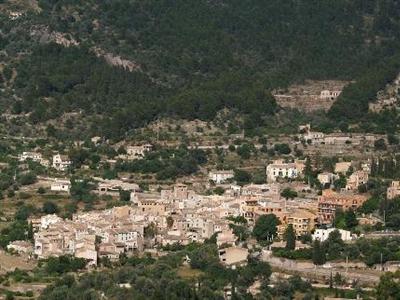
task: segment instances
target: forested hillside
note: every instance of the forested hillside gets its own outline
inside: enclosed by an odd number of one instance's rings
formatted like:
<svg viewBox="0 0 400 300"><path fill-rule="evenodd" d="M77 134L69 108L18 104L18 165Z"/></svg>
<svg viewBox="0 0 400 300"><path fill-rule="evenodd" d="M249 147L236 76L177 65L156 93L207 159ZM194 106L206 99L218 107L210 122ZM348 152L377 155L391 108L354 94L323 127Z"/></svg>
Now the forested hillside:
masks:
<svg viewBox="0 0 400 300"><path fill-rule="evenodd" d="M64 113L80 111L87 115L96 116L96 133L108 136L122 136L128 130L139 127L160 116L173 116L191 119L212 120L220 109L227 108L248 116L257 122L251 126L260 126L279 109L270 93L272 89L308 79L334 79L351 80L355 82L347 88L328 114L335 124L359 122L368 113L368 102L373 101L375 94L399 73L400 37L400 4L394 0L295 0L229 0L144 0L140 1L124 0L87 1L73 0L39 0L40 10L28 10L18 19L10 19L7 13L11 7L8 1L3 1L0 18L2 58L4 65L0 78L6 88L2 93L2 111L12 108L13 113L33 112L29 121L36 123L59 117ZM51 40L32 34L33 30L69 34L80 45L67 47L52 44ZM137 67L131 72L108 64L94 53L95 48L130 61Z"/></svg>

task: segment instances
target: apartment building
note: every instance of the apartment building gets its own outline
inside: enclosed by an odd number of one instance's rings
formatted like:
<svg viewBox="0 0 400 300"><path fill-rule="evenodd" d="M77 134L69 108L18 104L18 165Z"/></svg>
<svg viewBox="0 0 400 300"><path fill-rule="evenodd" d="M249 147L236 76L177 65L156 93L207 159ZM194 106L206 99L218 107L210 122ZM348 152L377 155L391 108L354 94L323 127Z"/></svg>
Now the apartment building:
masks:
<svg viewBox="0 0 400 300"><path fill-rule="evenodd" d="M324 224L328 224L332 222L335 216L335 212L339 209L345 211L349 209L353 209L354 210L361 206L367 199L367 196L362 194L356 194L349 192L341 192L339 193L332 190L323 190L321 195L318 199L318 216L319 222Z"/></svg>

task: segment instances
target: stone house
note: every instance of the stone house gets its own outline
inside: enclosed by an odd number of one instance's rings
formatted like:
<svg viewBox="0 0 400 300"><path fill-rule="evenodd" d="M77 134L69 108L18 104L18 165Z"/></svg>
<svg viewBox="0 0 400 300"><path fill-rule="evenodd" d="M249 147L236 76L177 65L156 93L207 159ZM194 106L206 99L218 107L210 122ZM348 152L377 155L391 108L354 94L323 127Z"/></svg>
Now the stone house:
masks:
<svg viewBox="0 0 400 300"><path fill-rule="evenodd" d="M221 184L234 177L234 173L233 170L213 170L215 171L210 171L208 176L210 180L217 184Z"/></svg>
<svg viewBox="0 0 400 300"><path fill-rule="evenodd" d="M267 181L270 182L275 182L278 178L295 179L300 176L301 176L304 170L305 166L305 162L303 161L297 160L294 162L290 163L286 163L282 160L276 160L272 162L274 163L268 165L266 169Z"/></svg>
<svg viewBox="0 0 400 300"><path fill-rule="evenodd" d="M53 155L52 163L52 167L57 170L62 171L66 171L72 164L72 162L67 155L55 154L57 155Z"/></svg>
<svg viewBox="0 0 400 300"><path fill-rule="evenodd" d="M392 181L390 186L387 189L387 199L393 199L399 196L400 196L400 181Z"/></svg>

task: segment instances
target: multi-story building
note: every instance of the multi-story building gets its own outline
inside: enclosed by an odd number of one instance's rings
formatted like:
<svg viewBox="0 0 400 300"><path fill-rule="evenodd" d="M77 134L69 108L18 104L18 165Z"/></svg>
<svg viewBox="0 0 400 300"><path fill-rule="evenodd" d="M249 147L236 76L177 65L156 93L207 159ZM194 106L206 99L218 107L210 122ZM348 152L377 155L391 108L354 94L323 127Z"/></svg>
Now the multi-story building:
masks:
<svg viewBox="0 0 400 300"><path fill-rule="evenodd" d="M296 233L296 236L299 237L306 234L311 232L314 229L317 222L317 215L314 213L307 210L301 209L296 209L292 211L288 211L287 215L286 220L287 225L291 224Z"/></svg>
<svg viewBox="0 0 400 300"><path fill-rule="evenodd" d="M320 223L324 224L328 224L332 222L335 216L336 210L340 209L344 211L351 209L355 210L363 204L367 200L367 196L360 194L356 194L348 192L343 192L339 193L332 190L323 190L321 195L318 199L318 218Z"/></svg>

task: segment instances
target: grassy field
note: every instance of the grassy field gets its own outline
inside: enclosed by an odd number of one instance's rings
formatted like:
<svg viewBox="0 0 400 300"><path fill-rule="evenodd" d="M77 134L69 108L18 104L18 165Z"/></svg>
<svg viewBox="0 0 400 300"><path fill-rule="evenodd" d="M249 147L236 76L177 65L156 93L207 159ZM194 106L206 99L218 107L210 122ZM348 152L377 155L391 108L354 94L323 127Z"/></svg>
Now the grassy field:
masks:
<svg viewBox="0 0 400 300"><path fill-rule="evenodd" d="M202 271L193 269L189 266L184 266L186 265L182 266L178 269L178 276L184 279L194 279L199 277L203 275L204 274Z"/></svg>

